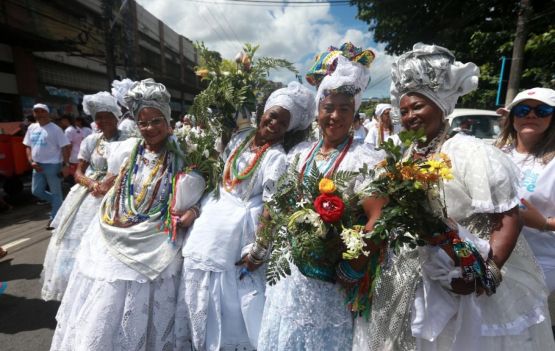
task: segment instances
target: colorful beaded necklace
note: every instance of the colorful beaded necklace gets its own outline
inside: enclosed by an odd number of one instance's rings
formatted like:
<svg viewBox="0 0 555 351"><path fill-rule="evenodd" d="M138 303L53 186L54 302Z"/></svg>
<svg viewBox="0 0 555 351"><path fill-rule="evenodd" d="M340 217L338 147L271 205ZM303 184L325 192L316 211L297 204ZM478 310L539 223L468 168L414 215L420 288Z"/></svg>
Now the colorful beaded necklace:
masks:
<svg viewBox="0 0 555 351"><path fill-rule="evenodd" d="M351 146L353 141L353 137L349 136L346 140L339 145L337 150L340 151L331 156L326 167L322 173L325 178L330 178L337 169L344 158ZM307 173L311 173L310 172L313 166L315 157L319 152L323 144L323 138L317 143L315 144L306 157L303 165L299 174L299 180L305 179Z"/></svg>
<svg viewBox="0 0 555 351"><path fill-rule="evenodd" d="M254 157L245 168L242 172L238 172L237 160L247 146L250 146L254 141L255 132L253 132L235 149L228 160L224 169L223 182L224 189L229 192L230 192L240 183L244 180L250 178L258 167L259 167L267 149L272 145L270 143L266 143L258 149ZM233 178L232 180L231 173L233 173Z"/></svg>
<svg viewBox="0 0 555 351"><path fill-rule="evenodd" d="M151 218L158 217L162 219L161 228L168 232L172 220L168 220L169 214L168 207L175 191L174 173L176 158L170 156L170 153L166 151L161 155L153 170L151 170L146 179L142 184L142 189L136 197L135 194L135 184L139 168L138 157L143 155L144 151L144 146L142 142L137 144L132 153L126 166L122 168L115 185L102 209L103 213L102 220L109 225L117 225L126 227L143 222ZM154 182L154 188L150 199L146 199L148 188Z"/></svg>

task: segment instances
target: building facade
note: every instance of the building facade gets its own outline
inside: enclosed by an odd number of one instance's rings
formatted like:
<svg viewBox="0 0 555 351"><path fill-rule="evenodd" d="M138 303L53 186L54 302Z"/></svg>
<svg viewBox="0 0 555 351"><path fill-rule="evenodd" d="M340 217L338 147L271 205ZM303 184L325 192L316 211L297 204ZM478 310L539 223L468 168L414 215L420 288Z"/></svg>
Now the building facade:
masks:
<svg viewBox="0 0 555 351"><path fill-rule="evenodd" d="M192 42L174 31L147 11L133 0L0 0L0 121L17 121L30 114L33 103L42 102L49 104L53 115L69 114L76 116L82 113L80 105L83 95L105 90L109 92L111 80L126 78L137 80L150 77L165 84L172 96L172 111L176 116L187 111L194 97L200 90L199 82L193 70L197 63L197 56Z"/></svg>

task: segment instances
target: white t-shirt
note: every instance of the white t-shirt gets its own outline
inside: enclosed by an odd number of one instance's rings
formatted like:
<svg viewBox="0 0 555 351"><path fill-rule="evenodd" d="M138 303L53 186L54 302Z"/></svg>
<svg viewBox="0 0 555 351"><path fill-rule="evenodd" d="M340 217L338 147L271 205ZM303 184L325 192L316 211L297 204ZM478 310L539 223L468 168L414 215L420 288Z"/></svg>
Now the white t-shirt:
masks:
<svg viewBox="0 0 555 351"><path fill-rule="evenodd" d="M43 126L38 123L34 123L30 125L24 137L23 144L31 148L33 161L41 163L60 163L63 161L62 152L62 148L70 143L63 130L54 123L51 122Z"/></svg>
<svg viewBox="0 0 555 351"><path fill-rule="evenodd" d="M378 134L379 132L377 126L371 129L370 129L365 139L364 138L364 142L370 145L371 147L376 148L379 146L378 143ZM389 140L389 139L393 140L394 144L400 146L401 142L399 138L396 134L390 134L388 131L384 130L384 140Z"/></svg>
<svg viewBox="0 0 555 351"><path fill-rule="evenodd" d="M358 129L354 130L353 138L354 140L358 140L362 142L364 142L364 140L367 134L367 132L364 126L361 125Z"/></svg>
<svg viewBox="0 0 555 351"><path fill-rule="evenodd" d="M78 156L80 148L81 143L86 136L83 132L79 127L70 126L63 131L71 144L72 148L71 153L69 161L72 163L78 163Z"/></svg>
<svg viewBox="0 0 555 351"><path fill-rule="evenodd" d="M521 172L519 186L519 197L527 200L533 205L545 216L555 217L555 160L553 160L545 166L540 159L535 159L532 155L518 153L515 149L506 150L507 154L519 168ZM536 257L540 265L544 271L555 270L555 232L549 231L542 231L524 226L521 232L525 237Z"/></svg>

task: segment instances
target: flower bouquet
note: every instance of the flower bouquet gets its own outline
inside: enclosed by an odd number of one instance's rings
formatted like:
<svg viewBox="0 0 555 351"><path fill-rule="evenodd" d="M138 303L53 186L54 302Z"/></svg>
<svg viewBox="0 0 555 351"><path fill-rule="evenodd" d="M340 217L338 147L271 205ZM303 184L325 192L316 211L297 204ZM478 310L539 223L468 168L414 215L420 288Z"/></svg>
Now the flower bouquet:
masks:
<svg viewBox="0 0 555 351"><path fill-rule="evenodd" d="M428 245L439 246L452 258L456 265L461 267L463 280L470 281L476 280L486 291L488 295L494 293L496 287L481 255L472 241L460 238L457 224L449 219L443 199L444 183L453 179L451 162L446 154L439 153L420 158L412 152L416 142L425 138L424 131L404 131L399 134L403 147L394 145L391 140L385 141L381 148L386 152L386 158L375 167L373 180L364 191L369 196L383 197L388 199L372 231L368 236L372 244L379 249L370 253L370 263L364 278L352 288L348 295L352 311L368 316L371 308L371 297L375 281L380 274L382 262L387 261L387 256L400 251L405 245L413 249L419 246Z"/></svg>
<svg viewBox="0 0 555 351"><path fill-rule="evenodd" d="M278 182L276 195L266 204L271 216L270 223L264 223L263 229L259 234L261 239L272 246L272 253L270 257L267 272L267 280L271 286L290 273L290 265L292 261L305 276L331 282L335 282L335 270L338 262L342 259L349 259L368 252L365 248L363 225L365 221L364 214L359 204L359 196L351 189L355 179L369 173L365 166L357 172L338 171L330 178L325 178L314 166L303 180L296 167L299 160L298 156Z"/></svg>

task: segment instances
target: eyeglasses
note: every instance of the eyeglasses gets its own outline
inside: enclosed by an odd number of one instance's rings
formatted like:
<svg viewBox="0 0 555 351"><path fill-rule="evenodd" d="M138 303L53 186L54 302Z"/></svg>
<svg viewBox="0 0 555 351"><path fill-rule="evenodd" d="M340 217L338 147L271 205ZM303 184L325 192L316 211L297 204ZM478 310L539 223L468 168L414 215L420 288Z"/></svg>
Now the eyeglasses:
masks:
<svg viewBox="0 0 555 351"><path fill-rule="evenodd" d="M540 118L545 118L554 113L555 107L550 106L546 104L541 104L537 106L533 107L525 104L521 104L514 107L513 110L514 115L518 118L523 118L527 116L531 111L534 111L535 115Z"/></svg>
<svg viewBox="0 0 555 351"><path fill-rule="evenodd" d="M165 120L165 118L163 117L157 117L159 118L154 118L149 121L141 121L137 122L139 129L145 129L149 127L150 126L155 128L161 126Z"/></svg>

